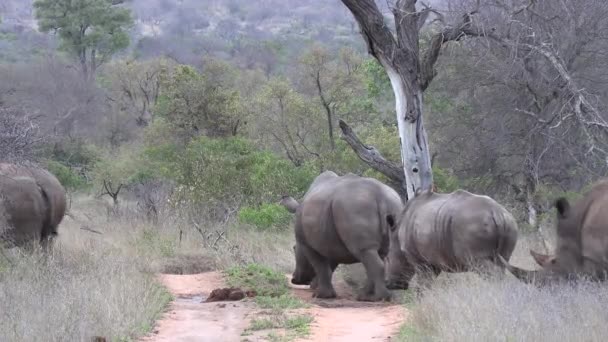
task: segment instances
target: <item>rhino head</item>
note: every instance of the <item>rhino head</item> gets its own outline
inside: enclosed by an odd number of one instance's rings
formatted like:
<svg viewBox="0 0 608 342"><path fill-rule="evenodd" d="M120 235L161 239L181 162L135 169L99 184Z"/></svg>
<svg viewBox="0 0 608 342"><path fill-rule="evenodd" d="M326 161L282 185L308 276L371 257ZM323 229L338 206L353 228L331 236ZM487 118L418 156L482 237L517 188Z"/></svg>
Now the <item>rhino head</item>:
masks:
<svg viewBox="0 0 608 342"><path fill-rule="evenodd" d="M294 199L294 198L290 196L284 195L279 203L280 204L284 206L290 213L295 213L299 205L298 201Z"/></svg>
<svg viewBox="0 0 608 342"><path fill-rule="evenodd" d="M385 268L387 276L386 283L387 288L393 290L404 290L408 289L410 281L414 274L414 270L412 266L401 249L398 237L398 224L396 219L391 215L387 215L386 219L389 229L389 249L387 257L385 259Z"/></svg>
<svg viewBox="0 0 608 342"><path fill-rule="evenodd" d="M549 255L543 254L530 250L530 254L541 269L532 271L519 268L511 265L499 255L499 258L504 267L517 278L527 283L534 283L538 285L544 285L548 283L568 278L578 273L582 270L584 262L580 245L580 231L575 220L576 218L567 199L560 198L554 203L557 210L557 223L556 227L557 235L557 245L555 253Z"/></svg>

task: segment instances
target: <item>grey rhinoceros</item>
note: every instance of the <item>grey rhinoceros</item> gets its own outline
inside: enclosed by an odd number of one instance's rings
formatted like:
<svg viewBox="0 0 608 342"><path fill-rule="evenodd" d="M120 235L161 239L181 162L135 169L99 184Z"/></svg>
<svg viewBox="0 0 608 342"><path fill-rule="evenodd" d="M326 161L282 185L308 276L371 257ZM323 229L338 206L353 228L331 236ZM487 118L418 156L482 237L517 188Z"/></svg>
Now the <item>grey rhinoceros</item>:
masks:
<svg viewBox="0 0 608 342"><path fill-rule="evenodd" d="M516 221L510 212L490 197L475 194L462 190L458 190L451 193L418 192L417 196L407 202L403 211L391 233L391 244L388 259L388 275L387 286L391 289L406 289L412 277L418 272L423 281L428 281L443 271L450 272L481 271L485 273L497 267L503 271L502 264L498 256L509 259L516 245L518 230Z"/></svg>
<svg viewBox="0 0 608 342"><path fill-rule="evenodd" d="M532 271L524 270L510 265L507 260L502 260L507 269L518 278L524 281L542 286L555 281L584 277L594 280L606 280L608 272L608 180L604 179L598 182L579 200L572 207L567 199L562 197L557 199L554 205L557 209L556 240L556 247L554 255L544 255L530 250L530 254L543 269Z"/></svg>
<svg viewBox="0 0 608 342"><path fill-rule="evenodd" d="M331 282L333 272L339 264L363 263L367 273L367 281L364 291L357 299L363 301L390 300L390 293L386 287L383 259L388 252L389 242L389 222L395 220L403 205L400 196L391 188L375 179L350 174L339 176L330 170L317 176L300 203L291 198L284 197L282 203L287 206L290 202L295 213L296 265L291 282L298 285L311 285L317 298L335 298L336 294Z"/></svg>
<svg viewBox="0 0 608 342"><path fill-rule="evenodd" d="M51 246L52 240L58 233L58 227L64 217L66 209L66 193L64 188L54 175L43 169L37 167L4 163L0 163L0 204L5 225L2 238L17 246L21 246L33 239L38 240L45 249Z"/></svg>

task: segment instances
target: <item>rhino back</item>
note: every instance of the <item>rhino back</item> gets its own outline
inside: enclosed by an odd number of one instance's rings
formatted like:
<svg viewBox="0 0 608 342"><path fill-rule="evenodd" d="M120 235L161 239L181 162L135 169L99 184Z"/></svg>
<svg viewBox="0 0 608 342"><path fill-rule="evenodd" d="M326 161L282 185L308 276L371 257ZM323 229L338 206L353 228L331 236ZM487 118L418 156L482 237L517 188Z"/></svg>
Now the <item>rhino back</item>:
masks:
<svg viewBox="0 0 608 342"><path fill-rule="evenodd" d="M0 235L2 240L9 240L13 243L18 246L22 245L28 241L40 238L48 211L47 204L35 180L31 177L15 176L8 176L0 175L0 205L1 213Z"/></svg>
<svg viewBox="0 0 608 342"><path fill-rule="evenodd" d="M50 223L56 233L57 226L61 223L65 214L67 204L66 193L64 188L55 176L43 169L35 167L30 167L19 165L4 163L0 163L0 174L10 176L25 176L33 178L45 191L48 197L50 204L50 214L51 218Z"/></svg>
<svg viewBox="0 0 608 342"><path fill-rule="evenodd" d="M419 203L408 209L400 228L400 238L402 249L410 259L417 263L439 266L445 270L465 270L470 263L472 259L484 259L493 258L497 251L508 259L513 251L517 235L517 230L515 220L509 212L489 197L472 194L465 191L458 191L448 194L435 194L427 195L419 199Z"/></svg>
<svg viewBox="0 0 608 342"><path fill-rule="evenodd" d="M388 228L383 224L384 220L379 208L383 206L385 212L389 210L398 211L400 198L389 196L379 184L364 177L352 175L344 177L339 177L308 193L299 208L296 227L296 239L307 244L321 254L341 263L357 262L352 256L358 251L370 248L380 250L384 242L388 250Z"/></svg>

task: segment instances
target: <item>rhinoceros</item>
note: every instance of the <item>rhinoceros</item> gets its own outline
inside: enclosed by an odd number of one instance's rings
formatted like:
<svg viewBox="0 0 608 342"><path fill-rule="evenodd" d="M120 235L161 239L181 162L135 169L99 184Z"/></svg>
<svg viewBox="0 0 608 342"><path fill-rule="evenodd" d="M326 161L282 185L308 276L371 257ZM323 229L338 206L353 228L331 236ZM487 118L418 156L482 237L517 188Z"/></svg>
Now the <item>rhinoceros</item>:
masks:
<svg viewBox="0 0 608 342"><path fill-rule="evenodd" d="M282 203L291 203L295 212L296 266L290 282L297 285L310 285L314 290L313 296L319 298L335 298L336 294L331 282L333 272L339 264L363 263L367 273L367 281L364 291L356 299L363 301L390 300L391 296L385 284L383 259L388 252L389 240L389 227L387 223L396 218L403 206L400 196L391 188L377 180L352 174L340 176L331 171L326 171L315 178L302 200L301 204L291 198L284 198Z"/></svg>
<svg viewBox="0 0 608 342"><path fill-rule="evenodd" d="M58 227L64 217L66 209L66 193L64 188L55 176L43 169L37 167L4 163L0 163L0 190L3 196L4 211L12 231L10 235L21 234L31 237L36 236L44 248L51 247L52 239L58 234ZM39 231L29 232L34 228L34 223L22 224L14 217L32 215L31 221L40 221ZM31 203L35 196L40 196L45 203L45 211L40 214L37 205ZM31 183L32 180L36 186L37 194L30 194L32 186L25 183ZM18 189L23 188L22 193L16 193L13 189ZM24 244L24 240L20 239L18 245ZM20 184L14 184L17 180Z"/></svg>
<svg viewBox="0 0 608 342"><path fill-rule="evenodd" d="M534 271L525 270L510 265L507 260L502 260L503 263L512 274L523 281L541 286L557 281L584 277L589 279L603 281L607 279L608 269L608 178L598 182L572 206L566 198L560 197L554 203L557 218L556 229L556 248L554 254L546 255L530 250L530 254L542 268Z"/></svg>
<svg viewBox="0 0 608 342"><path fill-rule="evenodd" d="M516 221L510 212L490 197L475 194L462 190L458 190L451 193L418 192L417 196L407 202L396 224L392 225L390 250L388 258L388 274L387 285L389 289L407 289L411 278L417 273L427 282L441 272L457 272L476 271L484 273L497 268L504 270L498 256L509 259L516 245L518 230Z"/></svg>

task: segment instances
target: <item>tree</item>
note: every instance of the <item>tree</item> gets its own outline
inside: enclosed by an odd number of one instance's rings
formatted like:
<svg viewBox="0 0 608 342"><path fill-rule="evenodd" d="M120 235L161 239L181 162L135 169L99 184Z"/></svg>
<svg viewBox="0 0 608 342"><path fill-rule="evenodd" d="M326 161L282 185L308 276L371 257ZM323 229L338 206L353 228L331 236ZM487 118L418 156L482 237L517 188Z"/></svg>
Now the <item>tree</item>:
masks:
<svg viewBox="0 0 608 342"><path fill-rule="evenodd" d="M171 71L173 64L170 60L162 59L152 59L144 61L136 61L132 60L124 61L118 61L107 66L108 72L103 74L106 76L109 90L107 98L116 111L123 111L128 112L129 116L134 117L138 125L142 127L147 126L152 118L152 112L158 101L160 93L161 82Z"/></svg>
<svg viewBox="0 0 608 342"><path fill-rule="evenodd" d="M436 12L427 6L419 12L416 8L417 0L397 0L392 9L394 20L394 31L392 31L374 0L341 0L354 16L360 28L370 54L377 59L387 72L394 93L398 128L401 144L402 167L405 175L404 184L408 198L413 198L418 189L432 190L433 180L427 135L423 122L423 93L436 75L434 67L442 47L447 42L457 40L467 35L481 36L482 32L472 24L471 17L477 10L465 14L461 22L452 26L447 26L432 37L429 47L423 54L420 50L420 30L431 13ZM375 168L373 161L378 159L363 155L369 148L360 144L352 147ZM346 134L347 124L341 121L341 126ZM351 142L355 143L351 131Z"/></svg>
<svg viewBox="0 0 608 342"><path fill-rule="evenodd" d="M321 148L312 145L321 141L322 134L319 128L319 122L323 120L321 115L311 107L306 105L306 99L292 89L287 80L273 78L262 88L254 104L255 124L251 127L257 131L250 135L258 135L262 139L270 141L270 145L278 146L279 150L283 151L289 160L296 166L301 166L307 158L313 156L319 159Z"/></svg>
<svg viewBox="0 0 608 342"><path fill-rule="evenodd" d="M187 140L200 135L204 135L212 137L236 136L243 123L240 95L236 87L236 72L229 64L212 60L206 64L202 73L189 66L181 65L176 67L174 72L160 85L163 89L161 95L163 103L157 114L167 117L174 126L178 128Z"/></svg>
<svg viewBox="0 0 608 342"><path fill-rule="evenodd" d="M304 76L311 84L322 106L326 116L328 138L331 149L335 150L334 125L335 119L340 110L348 106L349 102L356 96L356 85L361 83L358 77L357 71L362 63L351 49L342 49L338 58L332 58L332 53L322 46L314 45L312 49L303 56L301 60Z"/></svg>
<svg viewBox="0 0 608 342"><path fill-rule="evenodd" d="M37 123L24 112L17 108L4 107L0 102L0 153L3 161L14 161L19 162L32 160L34 156L34 148L43 141L40 136Z"/></svg>
<svg viewBox="0 0 608 342"><path fill-rule="evenodd" d="M608 29L608 5L605 1L571 0L555 1L547 0L483 1L475 18L475 26L482 27L487 39L466 40L456 48L445 52L445 68L458 73L440 80L438 88L452 99L465 103L470 109L466 119L462 116L455 118L456 110L449 114L455 119L446 121L447 128L437 133L448 139L459 139L459 144L444 144L442 155L451 158L450 163L470 178L491 178L494 193L510 193L523 207L527 221L531 227L539 227L542 215L552 207L545 194L556 189L580 189L586 184L606 173L608 122L604 113L608 107L602 99L608 94L605 55L608 51L606 42ZM453 0L448 3L454 7L470 6L476 0ZM450 146L456 146L455 151L449 152ZM458 162L450 154L464 160Z"/></svg>
<svg viewBox="0 0 608 342"><path fill-rule="evenodd" d="M122 4L122 0L36 0L34 4L35 14L41 32L47 32L52 31L58 33L62 43L62 48L78 59L84 78L90 80L94 78L97 69L117 52L129 46L129 39L126 29L133 24L129 9L123 8L115 5Z"/></svg>

